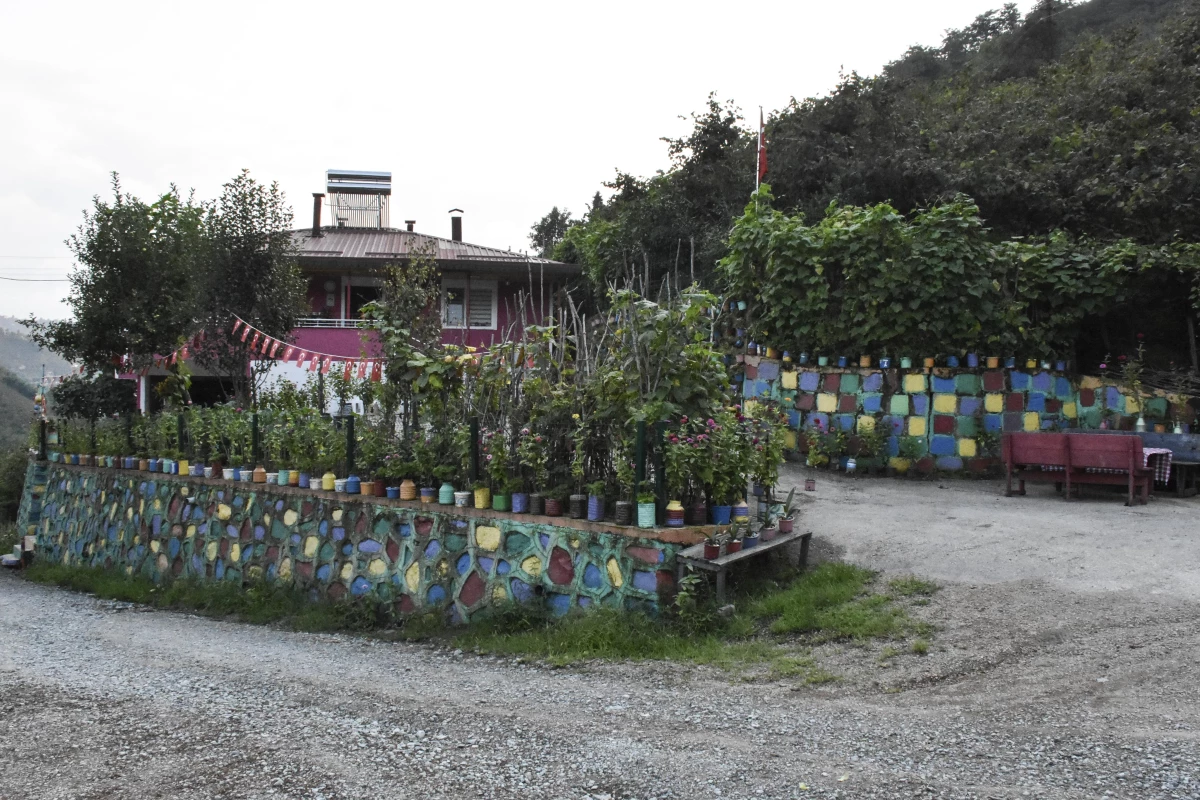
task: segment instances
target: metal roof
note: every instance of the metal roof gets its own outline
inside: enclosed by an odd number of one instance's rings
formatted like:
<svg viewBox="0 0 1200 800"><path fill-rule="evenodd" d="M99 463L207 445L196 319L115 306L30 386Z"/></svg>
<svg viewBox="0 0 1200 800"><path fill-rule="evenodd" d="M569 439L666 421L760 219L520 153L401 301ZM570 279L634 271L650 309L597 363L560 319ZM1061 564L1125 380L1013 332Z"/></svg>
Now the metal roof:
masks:
<svg viewBox="0 0 1200 800"><path fill-rule="evenodd" d="M367 228L325 227L320 238L313 238L311 229L294 231L293 238L299 250L301 266L317 266L326 260L333 262L351 259L363 261L403 259L428 247L444 271L469 270L473 264L490 270L498 267L523 268L527 265L542 268L547 272L562 273L575 273L581 271L579 266L511 251L471 244L404 230Z"/></svg>

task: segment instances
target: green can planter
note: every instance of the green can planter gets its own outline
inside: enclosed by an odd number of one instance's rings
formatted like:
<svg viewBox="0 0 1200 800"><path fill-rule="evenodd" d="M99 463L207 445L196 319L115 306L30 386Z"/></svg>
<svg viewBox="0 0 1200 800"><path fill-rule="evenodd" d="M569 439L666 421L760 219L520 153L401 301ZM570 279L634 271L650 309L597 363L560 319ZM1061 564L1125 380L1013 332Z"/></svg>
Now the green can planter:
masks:
<svg viewBox="0 0 1200 800"><path fill-rule="evenodd" d="M492 497L492 509L498 511L508 511L510 508L510 496L506 494L494 494Z"/></svg>
<svg viewBox="0 0 1200 800"><path fill-rule="evenodd" d="M638 503L637 508L637 515L638 527L643 528L654 528L656 525L656 503Z"/></svg>

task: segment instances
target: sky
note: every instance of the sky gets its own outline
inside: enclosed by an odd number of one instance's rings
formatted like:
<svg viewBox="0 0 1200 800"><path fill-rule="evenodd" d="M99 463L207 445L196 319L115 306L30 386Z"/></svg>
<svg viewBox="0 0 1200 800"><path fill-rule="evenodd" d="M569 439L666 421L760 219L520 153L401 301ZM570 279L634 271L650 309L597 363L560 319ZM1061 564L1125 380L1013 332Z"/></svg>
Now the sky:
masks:
<svg viewBox="0 0 1200 800"><path fill-rule="evenodd" d="M0 298L0 315L66 318L69 283L27 281L65 278L73 263L65 243L96 195L111 197L109 173L117 171L125 190L150 200L174 185L208 199L244 167L261 181L278 181L294 207L296 227L311 226L312 192L323 191L326 168L392 171L391 224L414 218L419 232L449 237L449 208L463 208L466 242L527 251L529 227L555 204L579 215L615 169L646 176L668 165L663 136L682 136L691 126L680 117L701 109L711 91L738 104L749 121L800 98L825 94L845 71L874 74L913 44L938 45L946 29L960 27L1003 0L868 0L760 2L737 5L707 2L435 2L279 3L213 0L203 2L9 3L2 14L8 34L0 61L0 279Z"/></svg>

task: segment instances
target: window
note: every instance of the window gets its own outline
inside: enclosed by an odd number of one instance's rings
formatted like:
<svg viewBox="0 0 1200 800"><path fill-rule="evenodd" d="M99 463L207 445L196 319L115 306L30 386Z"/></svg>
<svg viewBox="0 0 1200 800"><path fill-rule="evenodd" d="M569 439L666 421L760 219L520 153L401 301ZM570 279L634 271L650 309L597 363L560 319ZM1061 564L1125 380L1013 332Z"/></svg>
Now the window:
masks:
<svg viewBox="0 0 1200 800"><path fill-rule="evenodd" d="M443 278L442 286L442 316L443 326L450 328L497 329L497 283L493 280Z"/></svg>
<svg viewBox="0 0 1200 800"><path fill-rule="evenodd" d="M378 287L370 286L351 286L350 291L350 297L351 311L350 318L356 318L361 316L361 311L363 306L370 302L374 302L379 299L380 291Z"/></svg>

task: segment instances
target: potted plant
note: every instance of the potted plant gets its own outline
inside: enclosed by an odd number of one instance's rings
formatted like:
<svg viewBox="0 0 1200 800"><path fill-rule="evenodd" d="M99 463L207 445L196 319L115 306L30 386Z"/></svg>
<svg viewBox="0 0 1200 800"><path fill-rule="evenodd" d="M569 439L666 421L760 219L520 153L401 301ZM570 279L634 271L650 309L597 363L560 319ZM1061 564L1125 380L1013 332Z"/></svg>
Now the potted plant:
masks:
<svg viewBox="0 0 1200 800"><path fill-rule="evenodd" d="M544 437L527 426L520 430L517 446L517 459L521 469L533 491L528 495L528 512L532 514L542 514L544 510L544 498L541 492L548 488L548 459Z"/></svg>
<svg viewBox="0 0 1200 800"><path fill-rule="evenodd" d="M776 523L777 529L780 534L785 534L793 532L796 509L794 503L795 489L793 486L783 504L783 512Z"/></svg>
<svg viewBox="0 0 1200 800"><path fill-rule="evenodd" d="M654 495L651 489L652 484L648 481L644 481L637 496L637 524L639 528L655 528L657 521L657 509Z"/></svg>
<svg viewBox="0 0 1200 800"><path fill-rule="evenodd" d="M447 465L441 465L433 469L433 484L438 484L438 489L431 486L420 489L420 498L422 503L431 503L435 501L442 505L454 505L454 487L452 481L457 471L455 467Z"/></svg>
<svg viewBox="0 0 1200 800"><path fill-rule="evenodd" d="M760 539L760 535L758 531L756 531L747 523L745 528L745 532L742 538L742 549L748 549L758 546Z"/></svg>
<svg viewBox="0 0 1200 800"><path fill-rule="evenodd" d="M605 515L605 498L606 486L604 480L598 480L587 484L586 518L590 521L602 521Z"/></svg>
<svg viewBox="0 0 1200 800"><path fill-rule="evenodd" d="M549 490L545 493L544 502L544 512L546 516L553 517L561 517L563 513L563 503L568 493L566 487L560 485Z"/></svg>

